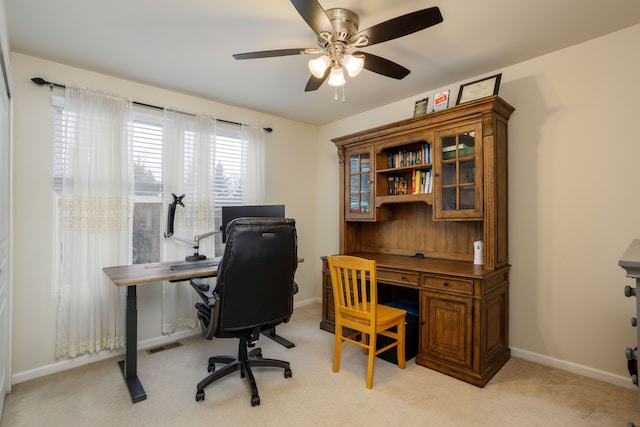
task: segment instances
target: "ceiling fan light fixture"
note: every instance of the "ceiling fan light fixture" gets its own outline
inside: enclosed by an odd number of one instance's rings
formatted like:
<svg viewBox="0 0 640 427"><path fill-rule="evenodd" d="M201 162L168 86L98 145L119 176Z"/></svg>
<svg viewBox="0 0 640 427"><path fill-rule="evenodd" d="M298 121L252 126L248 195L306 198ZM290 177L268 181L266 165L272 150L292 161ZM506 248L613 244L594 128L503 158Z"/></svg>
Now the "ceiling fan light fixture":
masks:
<svg viewBox="0 0 640 427"><path fill-rule="evenodd" d="M311 73L317 78L322 78L326 70L330 64L330 58L326 54L315 59L310 60L308 63L308 67Z"/></svg>
<svg viewBox="0 0 640 427"><path fill-rule="evenodd" d="M343 59L343 65L345 69L346 67L347 72L350 77L354 77L358 75L362 70L364 66L364 59L360 57L354 56L350 54L346 54Z"/></svg>
<svg viewBox="0 0 640 427"><path fill-rule="evenodd" d="M331 71L328 81L328 85L333 86L342 86L344 85L346 81L345 80L343 71L342 67L337 67L339 68L332 68Z"/></svg>

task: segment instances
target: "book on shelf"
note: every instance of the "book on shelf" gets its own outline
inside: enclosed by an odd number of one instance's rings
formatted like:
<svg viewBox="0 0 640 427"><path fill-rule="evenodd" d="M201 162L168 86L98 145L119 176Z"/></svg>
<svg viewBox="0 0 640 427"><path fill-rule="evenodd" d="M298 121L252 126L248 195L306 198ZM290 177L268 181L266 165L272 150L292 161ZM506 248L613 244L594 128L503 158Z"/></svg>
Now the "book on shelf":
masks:
<svg viewBox="0 0 640 427"><path fill-rule="evenodd" d="M442 148L443 153L444 152L448 152L456 150L456 144L448 146ZM460 142L457 146L458 149L463 149L468 147L465 144L461 143Z"/></svg>
<svg viewBox="0 0 640 427"><path fill-rule="evenodd" d="M403 195L407 194L408 188L408 183L406 177L396 176L389 176L388 179L388 195Z"/></svg>
<svg viewBox="0 0 640 427"><path fill-rule="evenodd" d="M422 149L422 154L423 162L424 164L428 164L431 162L430 157L430 147L429 143L424 143Z"/></svg>
<svg viewBox="0 0 640 427"><path fill-rule="evenodd" d="M422 176L422 171L418 170L414 170L412 174L412 194L420 194L421 192L422 181L421 174Z"/></svg>
<svg viewBox="0 0 640 427"><path fill-rule="evenodd" d="M417 194L417 193L419 190L419 176L418 171L414 170L412 172L412 185L411 194Z"/></svg>
<svg viewBox="0 0 640 427"><path fill-rule="evenodd" d="M414 108L414 117L422 115L427 113L427 110L428 98L426 98L416 101Z"/></svg>
<svg viewBox="0 0 640 427"><path fill-rule="evenodd" d="M449 90L445 90L447 91L440 92L435 94L434 98L433 111L439 111L448 108L449 98Z"/></svg>

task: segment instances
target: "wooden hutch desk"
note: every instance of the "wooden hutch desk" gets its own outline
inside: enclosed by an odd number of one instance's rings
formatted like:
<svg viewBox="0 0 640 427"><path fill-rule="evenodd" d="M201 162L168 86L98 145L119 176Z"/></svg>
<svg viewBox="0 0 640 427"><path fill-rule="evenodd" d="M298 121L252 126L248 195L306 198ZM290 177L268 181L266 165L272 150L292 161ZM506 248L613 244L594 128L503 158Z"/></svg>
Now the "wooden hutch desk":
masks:
<svg viewBox="0 0 640 427"><path fill-rule="evenodd" d="M376 260L381 301L403 298L414 300L419 306L419 344L415 362L478 386L484 386L510 357L508 342L508 290L509 282L507 202L507 122L514 108L496 95L450 108L334 139L338 151L340 167L340 253ZM334 332L333 296L326 258L323 258L323 307L321 329ZM473 241L484 241L484 265L473 265Z"/></svg>

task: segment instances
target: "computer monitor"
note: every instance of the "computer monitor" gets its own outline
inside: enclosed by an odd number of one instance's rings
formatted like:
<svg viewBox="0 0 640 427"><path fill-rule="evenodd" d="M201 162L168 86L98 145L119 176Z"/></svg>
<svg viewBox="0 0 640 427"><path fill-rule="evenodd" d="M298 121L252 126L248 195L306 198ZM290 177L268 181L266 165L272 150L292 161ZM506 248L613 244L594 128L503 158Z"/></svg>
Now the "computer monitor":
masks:
<svg viewBox="0 0 640 427"><path fill-rule="evenodd" d="M221 227L222 235L222 242L226 243L226 228L229 222L236 218L251 217L285 218L285 205L242 205L240 206L222 206L222 223Z"/></svg>

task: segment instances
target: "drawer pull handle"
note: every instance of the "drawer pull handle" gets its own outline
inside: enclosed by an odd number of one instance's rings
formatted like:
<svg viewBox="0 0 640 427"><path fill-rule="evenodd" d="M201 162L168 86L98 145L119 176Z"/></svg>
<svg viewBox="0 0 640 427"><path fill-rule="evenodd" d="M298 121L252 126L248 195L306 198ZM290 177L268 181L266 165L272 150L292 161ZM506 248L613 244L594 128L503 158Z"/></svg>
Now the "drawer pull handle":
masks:
<svg viewBox="0 0 640 427"><path fill-rule="evenodd" d="M632 286L627 285L626 287L625 285L624 292L625 296L628 297L635 296L636 294L636 289L631 287Z"/></svg>
<svg viewBox="0 0 640 427"><path fill-rule="evenodd" d="M445 286L445 287L450 285L447 283L449 282L443 282L443 286Z"/></svg>
<svg viewBox="0 0 640 427"><path fill-rule="evenodd" d="M406 277L405 276L401 276L401 280L406 280Z"/></svg>

